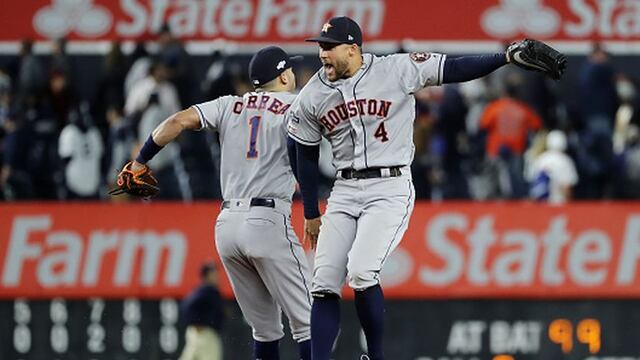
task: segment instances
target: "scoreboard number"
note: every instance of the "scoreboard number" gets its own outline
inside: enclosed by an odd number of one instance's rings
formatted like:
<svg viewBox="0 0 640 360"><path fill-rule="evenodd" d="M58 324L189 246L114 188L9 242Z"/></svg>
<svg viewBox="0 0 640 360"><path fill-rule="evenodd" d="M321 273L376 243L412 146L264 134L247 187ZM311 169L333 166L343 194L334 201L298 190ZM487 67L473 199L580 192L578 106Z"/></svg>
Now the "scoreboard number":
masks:
<svg viewBox="0 0 640 360"><path fill-rule="evenodd" d="M578 322L576 329L576 337L579 342L588 346L589 352L592 354L596 354L600 351L601 345L601 326L599 320L588 318ZM548 330L549 339L554 343L559 344L562 350L565 354L570 353L574 347L573 338L574 340L573 327L572 322L567 319L555 319L550 324Z"/></svg>
<svg viewBox="0 0 640 360"><path fill-rule="evenodd" d="M89 300L90 310L90 315L89 317L91 322L87 328L87 348L90 353L101 353L105 351L105 346L104 341L106 334L104 327L100 323L104 311L105 303L103 299L97 298Z"/></svg>
<svg viewBox="0 0 640 360"><path fill-rule="evenodd" d="M25 354L31 350L31 332L28 326L31 319L31 311L28 302L22 299L17 299L14 303L14 320L16 323L13 333L13 344L14 348L18 353Z"/></svg>
<svg viewBox="0 0 640 360"><path fill-rule="evenodd" d="M57 353L64 353L68 351L69 339L68 331L66 327L66 323L68 319L68 314L65 301L64 299L56 298L51 301L49 309L50 317L53 324L50 334L50 338L51 348Z"/></svg>

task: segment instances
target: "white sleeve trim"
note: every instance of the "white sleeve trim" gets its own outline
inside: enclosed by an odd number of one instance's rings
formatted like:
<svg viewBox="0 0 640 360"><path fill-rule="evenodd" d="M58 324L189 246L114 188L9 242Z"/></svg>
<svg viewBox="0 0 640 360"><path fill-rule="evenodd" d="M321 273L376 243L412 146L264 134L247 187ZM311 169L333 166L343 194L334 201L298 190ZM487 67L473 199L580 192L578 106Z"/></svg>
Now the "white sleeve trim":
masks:
<svg viewBox="0 0 640 360"><path fill-rule="evenodd" d="M288 132L288 135L294 140L299 143L303 145L312 146L318 145L321 143L322 139L322 138L319 139L315 141L311 141L303 139L297 136L290 132Z"/></svg>
<svg viewBox="0 0 640 360"><path fill-rule="evenodd" d="M442 54L439 61L438 78L437 85L439 86L443 84L444 70L444 64L446 59L446 55L444 54Z"/></svg>
<svg viewBox="0 0 640 360"><path fill-rule="evenodd" d="M209 124L204 115L204 114L198 105L193 105L193 108L195 108L198 114L200 121L201 127L198 129L194 129L197 131L199 131L209 127Z"/></svg>

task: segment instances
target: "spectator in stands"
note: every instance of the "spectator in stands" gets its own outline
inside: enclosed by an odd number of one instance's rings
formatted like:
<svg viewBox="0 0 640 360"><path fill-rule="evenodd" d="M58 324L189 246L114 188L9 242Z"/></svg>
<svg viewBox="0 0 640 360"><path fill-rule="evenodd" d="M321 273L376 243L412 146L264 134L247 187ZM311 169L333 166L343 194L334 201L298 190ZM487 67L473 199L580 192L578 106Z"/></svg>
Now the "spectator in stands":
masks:
<svg viewBox="0 0 640 360"><path fill-rule="evenodd" d="M617 157L618 168L612 175L615 188L614 194L616 198L623 199L640 199L640 126L635 123L628 125L624 149Z"/></svg>
<svg viewBox="0 0 640 360"><path fill-rule="evenodd" d="M513 78L506 86L504 96L488 104L484 111L480 121L480 129L486 132L486 154L488 158L486 174L490 179L488 183L497 186L487 195L491 197L512 198L519 198L526 195L527 189L523 176L523 154L527 144L529 134L540 129L542 125L542 120L529 106L515 98L519 78Z"/></svg>
<svg viewBox="0 0 640 360"><path fill-rule="evenodd" d="M129 94L134 85L149 75L149 70L153 62L147 51L143 42L138 42L135 47L128 60L128 70L125 77L124 88L125 99Z"/></svg>
<svg viewBox="0 0 640 360"><path fill-rule="evenodd" d="M6 133L3 143L3 151L2 164L0 170L0 187L2 190L2 197L7 200L26 200L35 198L33 183L31 174L32 170L29 165L29 160L32 150L31 146L34 142L33 132L31 128L19 115L17 111L9 111L3 123L3 128Z"/></svg>
<svg viewBox="0 0 640 360"><path fill-rule="evenodd" d="M468 110L465 118L466 142L462 147L466 153L466 157L462 166L465 178L468 183L469 194L470 198L478 200L486 199L488 194L496 187L488 183L488 178L483 175L485 160L485 134L480 128L480 119L488 102L492 99L492 92L487 79L482 78L466 82L458 85Z"/></svg>
<svg viewBox="0 0 640 360"><path fill-rule="evenodd" d="M616 114L613 141L616 168L613 177L614 198L631 198L636 199L640 198L640 113L639 98L637 95L636 85L631 78L625 75L619 75L616 81L616 86L617 94L621 104Z"/></svg>
<svg viewBox="0 0 640 360"><path fill-rule="evenodd" d="M227 95L232 95L236 93L233 84L230 72L229 73L228 59L221 51L216 49L210 54L211 62L206 72L204 79L201 83L201 90L207 100L216 98Z"/></svg>
<svg viewBox="0 0 640 360"><path fill-rule="evenodd" d="M638 99L636 93L636 86L628 76L620 74L616 80L616 90L620 103L620 105L615 116L615 125L613 137L613 141L614 153L619 154L624 151L627 140L628 129L630 124L635 123L640 124L640 115L637 107Z"/></svg>
<svg viewBox="0 0 640 360"><path fill-rule="evenodd" d="M135 137L135 133L123 115L121 106L118 103L107 106L106 117L109 128L107 139L107 145L105 154L107 158L105 171L107 182L107 186L110 190L115 187L114 180L117 178L112 175L119 173L122 168L129 160L133 152L134 144L138 143ZM126 199L126 197L109 197L113 201L118 201L122 199Z"/></svg>
<svg viewBox="0 0 640 360"><path fill-rule="evenodd" d="M57 147L60 128L56 120L55 114L49 101L41 94L28 94L16 107L16 114L17 123L15 136L12 140L10 147L13 154L10 158L12 167L16 170L20 169L26 171L30 179L32 188L30 192L34 199L60 199L61 181L60 172L61 168L58 155ZM20 164L26 160L26 164Z"/></svg>
<svg viewBox="0 0 640 360"><path fill-rule="evenodd" d="M443 199L465 199L469 198L469 193L467 181L467 176L463 176L463 153L468 143L466 131L466 117L468 109L459 88L458 84L447 84L444 88L442 100L438 108L437 123L436 122L437 131L440 135L443 142L441 158L442 169L444 177L442 185Z"/></svg>
<svg viewBox="0 0 640 360"><path fill-rule="evenodd" d="M92 113L97 125L101 127L106 120L107 106L112 105L122 108L125 102L125 98L123 92L126 73L127 75L127 63L126 58L121 49L121 43L118 41L112 41L110 50L103 59L102 74L98 84L98 88L92 103Z"/></svg>
<svg viewBox="0 0 640 360"><path fill-rule="evenodd" d="M587 57L587 61L583 65L580 70L579 84L578 88L580 92L580 108L582 112L582 118L585 127L596 126L611 129L614 117L618 107L618 101L615 84L615 71L611 63L608 53L598 44L594 44L591 54Z"/></svg>
<svg viewBox="0 0 640 360"><path fill-rule="evenodd" d="M101 134L92 121L88 109L88 105L84 105L81 109L74 109L69 115L69 121L62 131L59 138L59 154L64 167L64 183L66 191L65 199L76 200L95 200L99 198L99 191L101 183L101 176L100 165L104 150Z"/></svg>
<svg viewBox="0 0 640 360"><path fill-rule="evenodd" d="M577 149L576 159L581 181L576 190L576 197L590 199L601 199L609 191L611 167L613 158L613 149L612 138L614 117L618 107L618 100L615 87L615 71L610 61L609 56L599 44L595 44L593 50L580 70L579 87L582 124L579 135L580 139L580 144Z"/></svg>
<svg viewBox="0 0 640 360"><path fill-rule="evenodd" d="M154 175L162 186L156 198L163 199L177 200L188 198L185 194L188 190L182 188L188 185L188 181L185 185L180 183L176 174L176 167L183 168L184 166L180 157L180 150L178 142L171 142L164 147L148 164L153 170ZM158 94L154 93L149 98L149 102L141 117L138 127L138 146L142 146L151 132L166 119L172 114L160 105Z"/></svg>
<svg viewBox="0 0 640 360"><path fill-rule="evenodd" d="M562 204L568 202L572 197L572 188L578 183L578 176L574 162L565 152L567 145L567 138L563 131L559 130L552 130L546 137L546 150L533 160L529 180L531 183L530 194L533 199L542 201L546 201L552 204Z"/></svg>
<svg viewBox="0 0 640 360"><path fill-rule="evenodd" d="M41 62L33 53L33 41L29 39L22 40L17 71L18 71L16 85L17 93L20 101L29 96L39 95L44 88L47 77Z"/></svg>
<svg viewBox="0 0 640 360"><path fill-rule="evenodd" d="M11 79L4 69L0 68L0 141L4 137L5 131L3 130L3 126L8 116L9 112L11 108ZM0 144L0 155L2 151Z"/></svg>
<svg viewBox="0 0 640 360"><path fill-rule="evenodd" d="M67 54L67 40L65 37L61 37L54 40L52 44L51 55L49 70L50 73L55 72L60 72L64 74L68 78L71 83L73 83L72 68L72 64L71 60Z"/></svg>
<svg viewBox="0 0 640 360"><path fill-rule="evenodd" d="M432 115L429 103L425 100L418 100L416 103L416 118L414 122L413 141L415 148L414 160L411 166L412 175L417 198L431 198L432 182L433 157L431 153L431 142L435 125L435 117Z"/></svg>
<svg viewBox="0 0 640 360"><path fill-rule="evenodd" d="M180 98L180 102L184 104L190 104L194 103L193 98L193 94L194 82L192 78L193 69L192 69L190 56L186 51L180 39L174 36L168 23L165 23L161 28L158 34L157 41L159 48L157 55L160 61L167 65L169 72L169 79L178 90L178 94Z"/></svg>
<svg viewBox="0 0 640 360"><path fill-rule="evenodd" d="M181 315L184 322L187 326L186 331L186 342L180 360L222 360L222 342L220 336L224 320L223 302L218 287L218 273L214 263L204 263L201 268L200 274L202 281L201 285L192 291L181 303Z"/></svg>
<svg viewBox="0 0 640 360"><path fill-rule="evenodd" d="M169 73L169 69L165 63L158 61L151 65L148 76L135 84L132 88L126 100L125 107L125 116L140 116L142 112L146 109L151 94L155 93L158 95L159 105L167 112L172 114L180 110L180 103L176 88L172 83L168 81Z"/></svg>
<svg viewBox="0 0 640 360"><path fill-rule="evenodd" d="M53 113L58 131L66 125L68 117L72 108L76 105L76 98L68 74L60 70L55 70L51 72L49 79L48 86L45 95L46 106L50 106Z"/></svg>

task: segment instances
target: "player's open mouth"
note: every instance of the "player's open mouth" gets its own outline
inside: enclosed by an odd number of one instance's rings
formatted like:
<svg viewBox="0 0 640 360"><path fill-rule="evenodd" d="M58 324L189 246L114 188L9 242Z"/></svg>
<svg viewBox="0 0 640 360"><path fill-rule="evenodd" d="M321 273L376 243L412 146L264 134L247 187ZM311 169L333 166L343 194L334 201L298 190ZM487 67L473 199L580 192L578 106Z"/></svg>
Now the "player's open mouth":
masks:
<svg viewBox="0 0 640 360"><path fill-rule="evenodd" d="M333 65L329 64L324 64L323 66L325 70L329 70L333 68Z"/></svg>

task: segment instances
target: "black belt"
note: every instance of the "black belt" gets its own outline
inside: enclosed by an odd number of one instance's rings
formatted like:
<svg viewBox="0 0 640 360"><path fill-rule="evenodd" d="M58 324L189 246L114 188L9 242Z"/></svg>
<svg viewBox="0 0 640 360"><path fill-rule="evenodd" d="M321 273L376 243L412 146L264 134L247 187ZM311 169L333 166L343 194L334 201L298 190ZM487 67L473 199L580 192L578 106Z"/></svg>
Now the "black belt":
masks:
<svg viewBox="0 0 640 360"><path fill-rule="evenodd" d="M250 201L250 206L252 207L256 206L265 207L275 208L275 200L271 198L251 198ZM230 208L232 203L233 202L228 200L222 202L222 209ZM240 202L240 200L234 200L232 201Z"/></svg>
<svg viewBox="0 0 640 360"><path fill-rule="evenodd" d="M394 166L396 167L382 168L369 168L360 170L348 169L339 170L338 173L339 176L345 179L357 179L378 178L382 177L382 170L387 169L389 170L389 177L397 177L401 175L401 166Z"/></svg>

